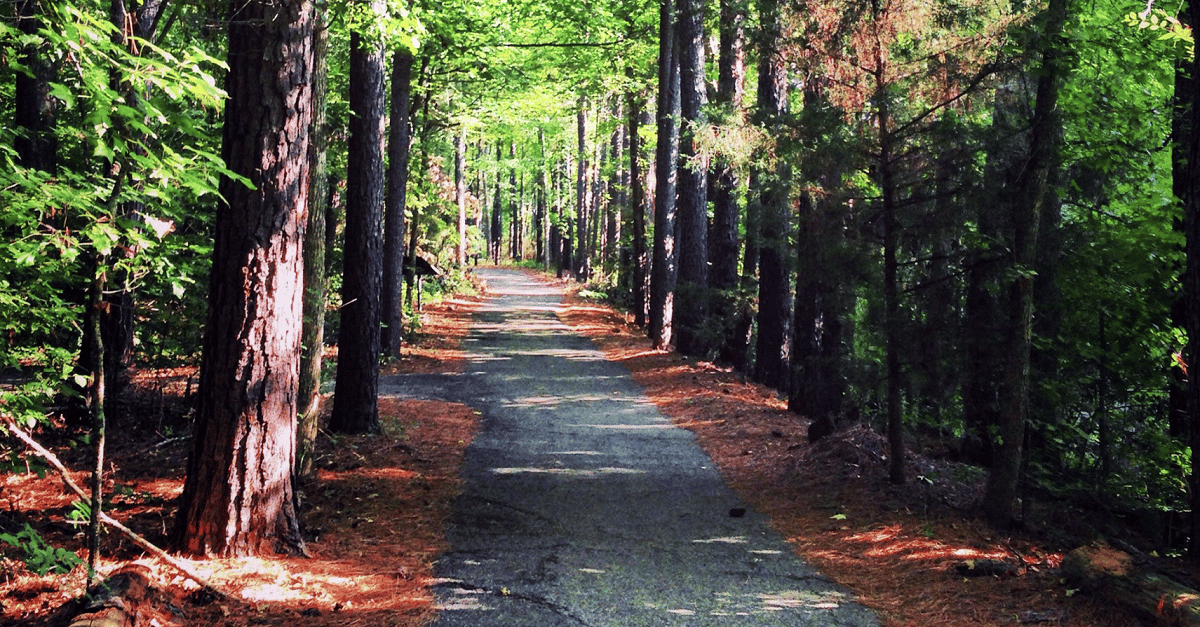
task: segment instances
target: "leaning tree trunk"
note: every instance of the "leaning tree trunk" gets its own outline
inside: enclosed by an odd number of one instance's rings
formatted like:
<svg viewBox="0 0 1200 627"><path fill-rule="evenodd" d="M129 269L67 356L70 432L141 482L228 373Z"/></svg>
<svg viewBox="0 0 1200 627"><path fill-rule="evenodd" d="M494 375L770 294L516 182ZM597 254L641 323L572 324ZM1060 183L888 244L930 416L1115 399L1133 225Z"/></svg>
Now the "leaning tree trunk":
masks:
<svg viewBox="0 0 1200 627"><path fill-rule="evenodd" d="M674 0L660 0L660 34L658 68L658 80L659 92L657 118L656 183L649 319L649 335L656 348L665 349L672 343L673 330L675 289L678 276L678 254L676 238L676 221L677 163L680 143L678 120L680 101L680 87L678 57L675 51L676 27Z"/></svg>
<svg viewBox="0 0 1200 627"><path fill-rule="evenodd" d="M171 539L174 548L188 554L231 557L282 552L305 553L292 491L301 329L303 230L306 216L313 35L312 6L307 0L235 1L230 8L229 51L223 156L229 170L253 182L253 188L223 176L216 220L212 270L199 390L200 402L187 474Z"/></svg>
<svg viewBox="0 0 1200 627"><path fill-rule="evenodd" d="M381 351L380 298L383 269L382 207L384 198L383 135L385 91L383 45L353 33L351 38L350 79L350 133L348 150L347 193L341 321L338 342L339 349L333 409L330 420L330 430L343 433L374 433L380 430L378 411L378 362ZM383 13L382 0L370 0L377 14Z"/></svg>

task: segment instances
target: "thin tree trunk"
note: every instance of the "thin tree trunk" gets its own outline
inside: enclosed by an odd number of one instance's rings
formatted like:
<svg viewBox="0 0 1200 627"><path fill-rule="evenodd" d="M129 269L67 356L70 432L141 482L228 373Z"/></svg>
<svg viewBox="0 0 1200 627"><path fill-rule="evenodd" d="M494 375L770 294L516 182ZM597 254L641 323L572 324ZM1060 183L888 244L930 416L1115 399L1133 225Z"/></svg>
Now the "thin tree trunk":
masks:
<svg viewBox="0 0 1200 627"><path fill-rule="evenodd" d="M510 252L509 257L513 260L519 260L520 256L519 252L520 248L519 238L520 226L520 203L517 173L516 153L515 140L509 140L509 160L510 160L508 193L509 197L510 229Z"/></svg>
<svg viewBox="0 0 1200 627"><path fill-rule="evenodd" d="M585 97L580 97L577 108L576 118L577 124L577 163L576 192L575 204L576 208L576 233L578 240L575 248L577 252L574 268L577 280L584 283L588 278L588 236L589 228L588 203L589 197L588 190L589 160L587 152L587 101Z"/></svg>
<svg viewBox="0 0 1200 627"><path fill-rule="evenodd" d="M498 265L502 248L502 234L503 230L502 219L502 205L503 201L502 178L500 171L500 165L502 161L502 146L497 142L496 147L496 160L497 166L495 192L492 203L491 221L490 254L492 263Z"/></svg>
<svg viewBox="0 0 1200 627"><path fill-rule="evenodd" d="M327 3L319 2L314 13L311 141L308 158L310 170L307 225L303 243L304 273L302 348L299 377L296 476L307 477L312 473L316 437L319 427L321 400L321 374L323 361L325 309L327 290L326 245L326 217L331 203L330 184L327 168L328 133L326 107L327 101L327 74L328 28Z"/></svg>
<svg viewBox="0 0 1200 627"><path fill-rule="evenodd" d="M543 129L539 127L538 132L538 140L540 156L538 175L538 210L539 222L537 250L538 261L542 264L543 271L548 272L551 264L550 243L550 222L548 197L549 191L546 154L545 134Z"/></svg>
<svg viewBox="0 0 1200 627"><path fill-rule="evenodd" d="M411 127L410 122L412 53L405 49L394 53L392 59L390 127L388 139L383 251L382 312L382 345L384 355L400 359L404 325L403 302L405 243L406 227L405 218L409 172Z"/></svg>
<svg viewBox="0 0 1200 627"><path fill-rule="evenodd" d="M302 311L302 236L307 203L313 31L313 6L306 0L233 3L229 12L229 69L222 156L229 169L253 182L253 188L223 176L216 220L208 322L206 326L199 392L200 404L194 428L194 443L171 540L174 548L187 554L230 557L279 552L305 554L292 492Z"/></svg>
<svg viewBox="0 0 1200 627"><path fill-rule="evenodd" d="M895 180L894 143L888 87L888 69L881 37L876 30L873 54L873 64L875 116L878 138L878 153L875 168L881 196L883 237L883 290L886 379L886 408L889 448L889 481L896 485L905 484L906 478L902 394L904 384L900 361L900 354L904 322L901 318L898 279L898 253L900 230L897 216L898 192ZM886 21L889 16L883 14L878 2L874 0L872 19L878 30L880 21Z"/></svg>
<svg viewBox="0 0 1200 627"><path fill-rule="evenodd" d="M458 213L457 226L458 239L456 247L456 261L459 266L465 266L467 258L467 216L466 209L467 205L466 166L466 127L462 126L455 138L455 176L456 204Z"/></svg>
<svg viewBox="0 0 1200 627"><path fill-rule="evenodd" d="M634 314L634 321L637 327L644 328L646 324L647 304L647 282L646 219L647 209L641 158L642 147L639 134L642 112L640 95L630 90L627 94L629 152L630 208L632 216L632 306ZM632 66L627 71L627 77L632 76Z"/></svg>
<svg viewBox="0 0 1200 627"><path fill-rule="evenodd" d="M626 140L625 132L626 128L623 118L623 100L615 97L612 110L616 125L611 138L609 161L612 165L612 172L610 176L608 200L606 210L606 223L603 253L604 265L608 268L617 267L619 246L621 235L621 213L626 204L626 178L629 172L622 167Z"/></svg>
<svg viewBox="0 0 1200 627"><path fill-rule="evenodd" d="M88 543L88 564L87 587L91 586L100 553L100 525L103 508L103 475L105 463L107 425L105 412L106 398L106 368L98 367L93 371L89 397L92 419L92 436L94 440L95 453L91 479L89 527L87 535ZM105 355L100 312L104 305L105 276L103 255L95 253L92 261L93 275L90 287L88 307L95 312L89 317L91 349L93 355Z"/></svg>

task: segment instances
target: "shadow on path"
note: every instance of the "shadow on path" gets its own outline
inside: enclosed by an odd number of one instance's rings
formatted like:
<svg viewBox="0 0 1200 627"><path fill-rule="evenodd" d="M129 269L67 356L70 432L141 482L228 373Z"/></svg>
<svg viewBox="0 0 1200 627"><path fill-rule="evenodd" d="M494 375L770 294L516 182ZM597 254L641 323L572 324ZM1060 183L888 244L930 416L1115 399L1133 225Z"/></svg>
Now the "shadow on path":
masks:
<svg viewBox="0 0 1200 627"><path fill-rule="evenodd" d="M594 345L559 322L555 314L563 295L515 271L479 269L493 296L477 313L464 347L469 355L462 375L405 375L381 378L381 393L444 399L468 404L483 412L482 430L467 451L462 495L457 499L449 541L453 549L438 563L439 627L538 626L877 625L874 615L798 558L762 517L747 509L722 483L718 472L687 430L675 427L655 409L622 366L608 361Z"/></svg>

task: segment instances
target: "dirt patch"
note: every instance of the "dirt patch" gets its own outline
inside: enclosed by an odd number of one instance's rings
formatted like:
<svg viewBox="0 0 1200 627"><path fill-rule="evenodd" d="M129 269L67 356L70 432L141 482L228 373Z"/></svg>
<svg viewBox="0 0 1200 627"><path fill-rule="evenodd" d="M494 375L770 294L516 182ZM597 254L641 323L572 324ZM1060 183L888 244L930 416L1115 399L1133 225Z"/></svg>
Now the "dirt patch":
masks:
<svg viewBox="0 0 1200 627"><path fill-rule="evenodd" d="M1140 624L1139 619L1094 597L1078 594L1061 584L1058 566L1067 547L1051 546L1037 537L997 534L970 511L981 493L984 476L979 469L916 455L909 460L910 486L890 486L886 476L887 441L862 424L810 445L807 440L808 419L791 413L772 390L747 381L743 375L713 364L685 359L676 353L652 350L646 337L626 317L603 304L570 296L560 318L589 337L612 359L626 365L660 411L690 430L740 496L771 519L771 524L794 545L796 553L851 590L889 626L994 626L1037 623L1085 627L1124 627ZM1014 576L965 578L954 569L962 562L988 559L1012 561L1021 565Z"/></svg>

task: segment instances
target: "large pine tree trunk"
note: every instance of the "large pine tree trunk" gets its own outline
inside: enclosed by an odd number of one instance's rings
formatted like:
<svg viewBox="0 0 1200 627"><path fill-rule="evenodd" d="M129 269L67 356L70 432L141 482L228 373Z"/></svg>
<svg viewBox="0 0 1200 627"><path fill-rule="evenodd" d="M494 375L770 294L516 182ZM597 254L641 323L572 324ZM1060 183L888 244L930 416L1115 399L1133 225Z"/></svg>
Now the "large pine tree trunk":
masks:
<svg viewBox="0 0 1200 627"><path fill-rule="evenodd" d="M1056 110L1061 76L1065 70L1060 38L1066 21L1068 9L1067 0L1052 0L1047 8L1043 37L1042 64L1037 83L1035 106L1031 122L1029 156L1013 193L1012 211L1013 231L1012 259L1013 277L1009 286L1008 354L1005 360L1001 384L997 458L989 474L983 505L988 520L997 525L1008 525L1014 518L1014 507L1019 479L1027 414L1033 313L1033 272L1037 259L1037 241L1040 221L1048 192L1049 174L1056 156L1058 132Z"/></svg>
<svg viewBox="0 0 1200 627"><path fill-rule="evenodd" d="M306 215L312 59L312 4L306 0L275 0L271 2L234 2L230 8L228 93L222 154L229 169L253 182L253 189L225 177L220 182L221 199L216 220L208 322L206 327L194 443L172 538L174 548L191 555L232 556L305 551L292 496L302 305L302 237Z"/></svg>
<svg viewBox="0 0 1200 627"><path fill-rule="evenodd" d="M327 88L328 19L326 2L319 2L314 15L312 99L312 114L309 157L310 168L307 227L305 232L303 248L304 279L302 349L299 377L296 474L301 477L310 475L313 470L313 455L319 424L321 401L321 374L323 361L325 309L327 290L326 251L326 217L331 203L327 159L328 133L326 108Z"/></svg>
<svg viewBox="0 0 1200 627"><path fill-rule="evenodd" d="M383 267L382 207L384 198L383 136L385 92L384 54L381 42L372 42L354 32L351 37L350 76L350 135L348 144L347 197L341 318L338 342L339 351L330 430L343 433L371 433L379 431L378 402L378 362L381 351L380 302ZM371 0L372 8L381 16L383 2Z"/></svg>
<svg viewBox="0 0 1200 627"><path fill-rule="evenodd" d="M760 231L758 331L754 379L778 390L786 390L789 382L789 347L788 326L790 314L790 284L787 266L789 220L786 165L779 159L771 168L757 167L752 182L754 186L751 192L758 214ZM762 24L759 58L756 122L770 130L780 125L780 118L788 111L787 68L780 48L781 18L778 3L774 0L758 0Z"/></svg>
<svg viewBox="0 0 1200 627"><path fill-rule="evenodd" d="M682 118L679 181L678 214L680 235L677 298L679 306L675 314L677 346L683 354L702 356L710 349L705 333L708 310L708 254L707 165L699 153L694 137L697 126L705 122L703 108L707 102L705 78L704 33L704 0L680 0L680 17L677 46L680 59L681 108Z"/></svg>
<svg viewBox="0 0 1200 627"><path fill-rule="evenodd" d="M675 290L678 276L678 253L676 239L676 221L677 163L679 151L679 133L678 120L680 101L680 89L678 57L675 51L676 25L674 0L660 0L660 32L658 70L658 86L659 90L657 115L656 181L653 252L648 334L656 348L665 349L672 343L673 334Z"/></svg>
<svg viewBox="0 0 1200 627"><path fill-rule="evenodd" d="M410 154L410 116L412 53L405 49L394 53L392 61L392 74L390 122L388 144L387 186L385 199L382 301L383 349L386 355L399 359L401 355L400 347L403 336L403 303L405 240L405 216Z"/></svg>
<svg viewBox="0 0 1200 627"><path fill-rule="evenodd" d="M739 337L737 302L739 251L739 209L737 201L738 173L725 158L714 163L713 206L713 218L709 241L709 253L711 265L710 284L716 294L716 310L712 313L723 321L718 358L725 363L738 363L745 341L743 330ZM740 117L743 107L745 74L744 29L746 10L742 3L729 0L721 0L721 10L717 100L735 120Z"/></svg>

